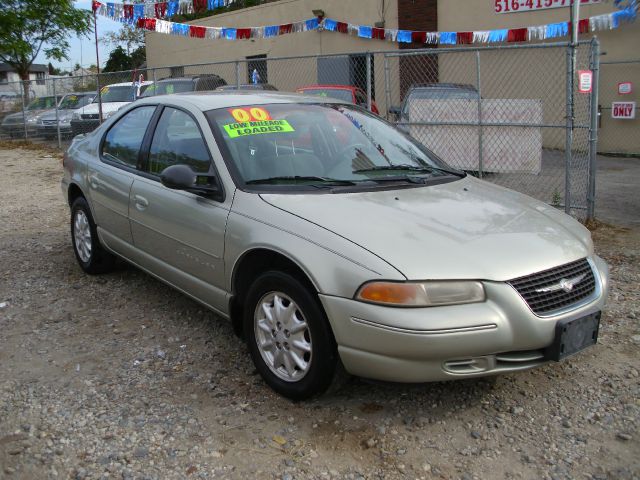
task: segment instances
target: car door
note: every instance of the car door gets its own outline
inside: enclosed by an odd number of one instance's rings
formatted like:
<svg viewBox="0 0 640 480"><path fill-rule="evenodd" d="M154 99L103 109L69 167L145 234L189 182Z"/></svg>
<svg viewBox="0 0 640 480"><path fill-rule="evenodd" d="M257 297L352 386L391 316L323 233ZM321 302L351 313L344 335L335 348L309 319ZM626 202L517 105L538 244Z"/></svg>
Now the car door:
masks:
<svg viewBox="0 0 640 480"><path fill-rule="evenodd" d="M135 247L142 252L143 266L175 286L220 311L227 311L223 258L226 223L230 207L230 200L208 198L181 190L171 190L160 183L160 173L168 166L185 163L197 174L206 175L215 173L210 153L197 122L190 114L177 108L166 106L159 116L143 166L143 172L134 179L130 194L130 203L129 207L132 233Z"/></svg>
<svg viewBox="0 0 640 480"><path fill-rule="evenodd" d="M89 162L88 172L89 188L93 209L93 214L101 234L107 246L120 253L124 253L127 245L133 244L128 215L130 189L139 164L141 147L146 132L157 106L141 106L130 111L111 126L104 136L99 147L100 162Z"/></svg>

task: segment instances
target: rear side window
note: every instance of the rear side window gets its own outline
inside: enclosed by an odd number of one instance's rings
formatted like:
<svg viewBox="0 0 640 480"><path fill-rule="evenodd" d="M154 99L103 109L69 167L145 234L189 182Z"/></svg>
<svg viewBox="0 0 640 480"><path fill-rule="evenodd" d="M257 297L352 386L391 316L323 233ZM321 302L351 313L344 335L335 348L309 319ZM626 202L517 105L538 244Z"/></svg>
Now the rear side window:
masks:
<svg viewBox="0 0 640 480"><path fill-rule="evenodd" d="M156 106L143 106L130 111L115 123L110 129L105 137L102 148L102 154L105 159L113 161L126 166L136 168L140 149L144 136L150 120L155 110Z"/></svg>
<svg viewBox="0 0 640 480"><path fill-rule="evenodd" d="M196 122L191 116L180 110L166 106L157 125L151 144L147 170L153 174L158 175L166 168L171 165L182 164L190 166L195 173L208 173L210 165L210 159L208 150Z"/></svg>

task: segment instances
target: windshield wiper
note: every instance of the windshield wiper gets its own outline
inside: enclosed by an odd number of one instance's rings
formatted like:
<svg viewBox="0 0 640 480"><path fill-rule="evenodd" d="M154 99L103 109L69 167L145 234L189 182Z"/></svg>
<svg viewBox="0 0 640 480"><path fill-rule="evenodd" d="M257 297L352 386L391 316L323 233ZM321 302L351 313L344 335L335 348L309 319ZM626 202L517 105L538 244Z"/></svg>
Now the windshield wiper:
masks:
<svg viewBox="0 0 640 480"><path fill-rule="evenodd" d="M424 167L413 165L401 164L396 165L391 165L377 166L369 168L354 170L353 173L363 173L381 171L407 171L425 173L443 172L451 175L460 176L464 176L463 172L457 172L437 167L432 166Z"/></svg>
<svg viewBox="0 0 640 480"><path fill-rule="evenodd" d="M248 184L265 184L276 183L281 181L320 182L324 185L329 186L344 186L342 185L349 186L356 185L355 182L347 180L342 180L318 176L276 176L267 178L250 180L245 183Z"/></svg>

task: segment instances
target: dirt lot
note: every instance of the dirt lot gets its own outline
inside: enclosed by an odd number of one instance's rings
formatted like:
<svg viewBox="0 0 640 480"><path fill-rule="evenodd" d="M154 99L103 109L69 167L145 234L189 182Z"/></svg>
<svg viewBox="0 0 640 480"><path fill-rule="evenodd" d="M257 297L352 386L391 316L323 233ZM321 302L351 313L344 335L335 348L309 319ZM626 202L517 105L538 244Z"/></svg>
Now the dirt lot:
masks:
<svg viewBox="0 0 640 480"><path fill-rule="evenodd" d="M129 266L103 277L86 277L75 263L69 238L68 211L59 188L60 158L43 150L0 149L0 452L0 479L70 478L74 479L275 478L281 479L332 478L543 479L640 479L640 323L640 230L601 225L594 233L598 252L610 263L613 283L608 310L604 317L599 345L570 360L493 381L466 381L413 386L376 384L354 379L333 395L305 403L292 403L272 393L256 374L243 344L234 336L229 325L185 297Z"/></svg>

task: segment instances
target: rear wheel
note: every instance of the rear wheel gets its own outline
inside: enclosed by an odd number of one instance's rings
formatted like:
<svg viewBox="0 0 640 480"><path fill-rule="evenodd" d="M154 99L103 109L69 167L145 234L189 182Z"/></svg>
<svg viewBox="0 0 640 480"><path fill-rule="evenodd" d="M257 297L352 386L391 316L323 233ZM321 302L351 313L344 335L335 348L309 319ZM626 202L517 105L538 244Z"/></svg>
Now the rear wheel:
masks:
<svg viewBox="0 0 640 480"><path fill-rule="evenodd" d="M101 245L97 235L95 222L93 220L89 206L85 198L79 197L73 201L71 209L71 237L75 255L78 262L81 267L86 273L93 274L105 273L113 270L115 262L115 257L104 249Z"/></svg>
<svg viewBox="0 0 640 480"><path fill-rule="evenodd" d="M330 385L333 379L338 361L337 348L327 320L314 292L310 292L298 279L286 273L271 271L263 274L255 280L247 295L244 324L249 350L257 369L266 382L278 393L294 400L301 400L323 393Z"/></svg>

